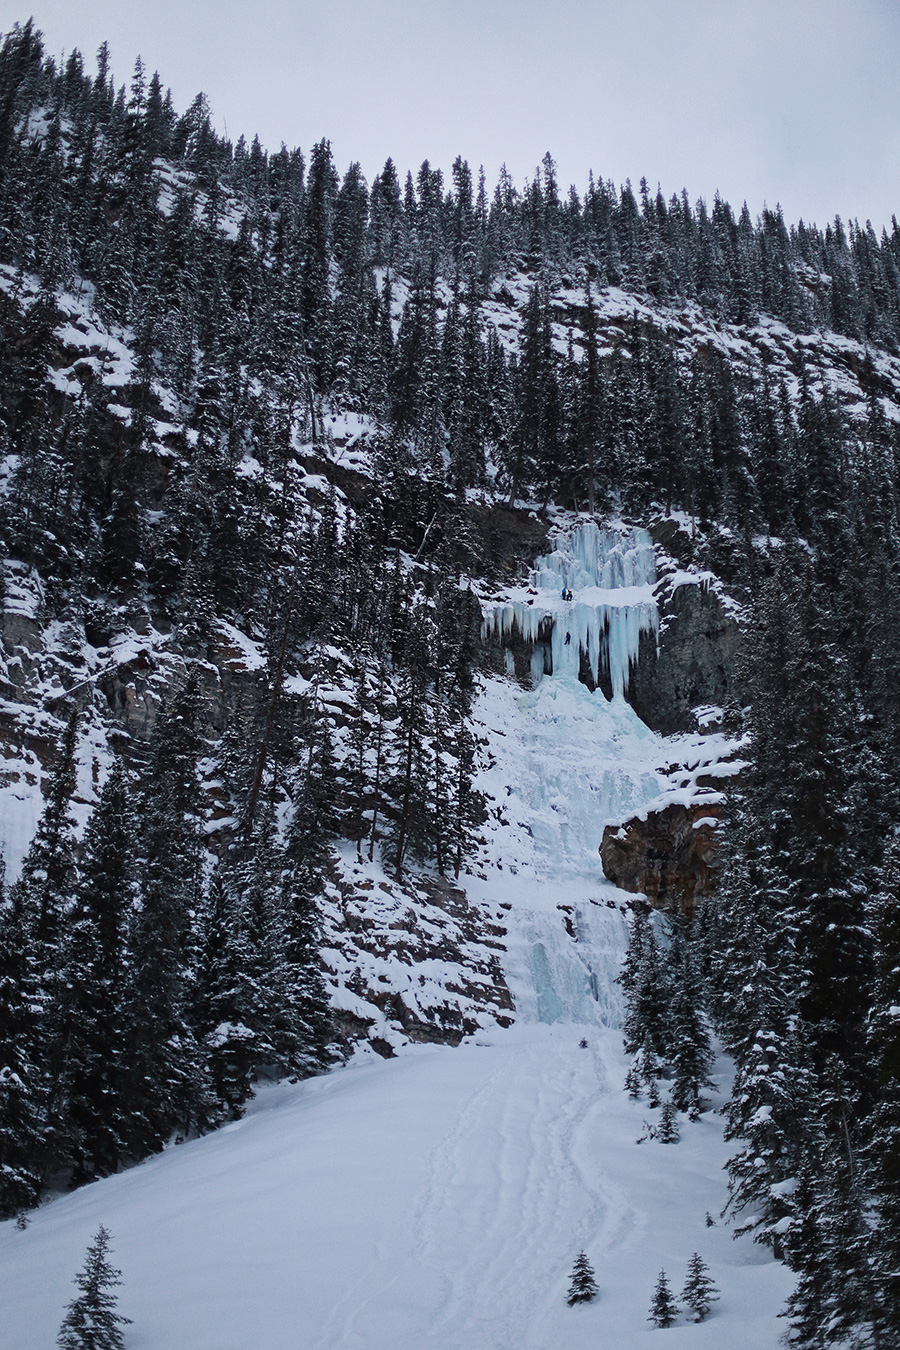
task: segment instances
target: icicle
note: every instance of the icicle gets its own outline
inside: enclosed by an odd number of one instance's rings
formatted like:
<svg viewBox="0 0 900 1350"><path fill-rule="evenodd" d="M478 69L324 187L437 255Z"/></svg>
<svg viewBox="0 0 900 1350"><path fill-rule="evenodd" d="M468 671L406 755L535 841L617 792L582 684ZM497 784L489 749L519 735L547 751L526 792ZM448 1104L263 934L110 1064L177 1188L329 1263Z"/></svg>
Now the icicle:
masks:
<svg viewBox="0 0 900 1350"><path fill-rule="evenodd" d="M620 532L588 521L553 536L553 551L537 559L528 586L519 588L518 593L491 605L484 614L483 632L486 637L499 636L501 640L517 632L533 646L531 668L533 685L538 683L545 669L543 640L548 631L553 676L578 679L583 656L597 685L602 669L608 671L613 699L623 698L638 655L641 635L658 630L658 613L652 589L655 579L655 554L650 536L641 528Z"/></svg>

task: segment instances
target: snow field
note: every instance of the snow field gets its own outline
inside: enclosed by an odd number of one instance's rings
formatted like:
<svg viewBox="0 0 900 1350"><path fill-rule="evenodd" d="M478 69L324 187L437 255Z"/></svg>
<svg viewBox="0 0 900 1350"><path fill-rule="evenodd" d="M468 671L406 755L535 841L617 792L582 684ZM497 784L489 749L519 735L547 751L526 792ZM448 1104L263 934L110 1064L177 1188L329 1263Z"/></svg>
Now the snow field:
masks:
<svg viewBox="0 0 900 1350"><path fill-rule="evenodd" d="M561 1347L637 1350L656 1345L658 1332L645 1322L656 1276L663 1266L677 1295L691 1252L700 1250L723 1294L707 1324L672 1327L668 1344L774 1350L781 1327L775 1316L791 1284L788 1274L745 1240L734 1243L724 1225L705 1227L706 1210L717 1216L725 1194L721 1169L727 1151L715 1116L683 1127L680 1145L636 1144L649 1111L620 1090L624 1071L618 1035L593 1025L517 1025L458 1047L417 1047L388 1062L362 1054L349 1066L321 1079L263 1090L245 1120L42 1207L23 1233L11 1221L0 1226L0 1262L5 1290L0 1345L9 1350L44 1350L52 1344L85 1249L101 1221L113 1234L114 1262L123 1272L120 1309L134 1320L125 1340L130 1350L551 1350ZM569 1309L565 1297L572 1261L583 1246L596 1270L601 1293L595 1304Z"/></svg>

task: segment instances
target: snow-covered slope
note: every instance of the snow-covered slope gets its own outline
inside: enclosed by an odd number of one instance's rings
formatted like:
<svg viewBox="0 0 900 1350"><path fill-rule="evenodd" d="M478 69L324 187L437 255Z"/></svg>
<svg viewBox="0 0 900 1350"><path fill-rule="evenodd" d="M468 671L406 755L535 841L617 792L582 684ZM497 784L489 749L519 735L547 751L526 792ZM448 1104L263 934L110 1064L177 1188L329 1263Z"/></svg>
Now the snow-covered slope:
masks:
<svg viewBox="0 0 900 1350"><path fill-rule="evenodd" d="M677 1147L640 1139L649 1111L626 1097L615 974L624 941L623 896L601 878L597 850L605 821L638 809L667 790L665 768L701 753L691 738L664 741L647 730L623 699L590 692L564 667L528 692L501 678L485 682L478 713L492 755L480 778L491 808L482 853L466 883L470 903L506 916L506 979L516 1002L516 1025L483 1029L457 1047L408 1045L386 1062L364 1047L347 1066L323 1078L264 1089L243 1121L40 1208L25 1231L0 1224L0 1265L6 1290L0 1344L6 1350L40 1350L52 1343L86 1245L101 1222L110 1229L124 1281L121 1298L130 1350L547 1350L601 1346L625 1350L658 1344L646 1316L657 1273L664 1267L677 1292L694 1250L705 1258L723 1295L708 1323L696 1326L681 1319L666 1344L775 1350L790 1276L748 1241L734 1242L718 1216L725 1199L721 1123L712 1111L683 1128ZM569 1309L565 1299L569 1270L582 1247L596 1268L601 1297L590 1306ZM558 572L537 570L531 599L554 615ZM600 578L571 574L574 607L585 604ZM702 753L728 748L707 736ZM628 548L629 540L612 538L606 551ZM570 535L558 549L579 552Z"/></svg>
<svg viewBox="0 0 900 1350"><path fill-rule="evenodd" d="M790 1278L745 1241L734 1244L724 1226L705 1227L705 1212L721 1208L724 1149L714 1116L686 1129L678 1146L636 1145L645 1112L624 1095L617 1034L562 1022L551 1027L526 1023L458 1047L415 1047L393 1061L362 1060L325 1078L265 1091L246 1120L42 1208L24 1233L7 1222L0 1231L5 1310L0 1343L11 1350L45 1350L52 1342L85 1247L101 1222L110 1228L124 1281L120 1307L135 1322L127 1335L128 1350L409 1350L634 1349L658 1344L645 1318L660 1267L680 1290L687 1259L699 1249L723 1294L708 1324L675 1328L666 1344L775 1350L780 1327L775 1317ZM582 1245L597 1269L601 1297L589 1307L569 1309L565 1302L568 1273Z"/></svg>

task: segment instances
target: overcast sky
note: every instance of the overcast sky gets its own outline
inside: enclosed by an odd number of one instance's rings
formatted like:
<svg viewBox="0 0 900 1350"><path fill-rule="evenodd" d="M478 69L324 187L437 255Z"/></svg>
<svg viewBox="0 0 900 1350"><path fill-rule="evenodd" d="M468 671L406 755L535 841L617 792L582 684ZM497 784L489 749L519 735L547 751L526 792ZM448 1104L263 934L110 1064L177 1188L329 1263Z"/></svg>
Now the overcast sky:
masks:
<svg viewBox="0 0 900 1350"><path fill-rule="evenodd" d="M403 174L427 159L447 170L458 153L494 181L503 161L520 186L549 149L558 163L561 186L584 187L589 169L604 179L660 182L666 197L686 186L692 199L719 192L738 208L745 198L753 213L780 201L788 220L869 219L879 228L900 212L900 0L525 0L130 0L0 0L0 29L33 15L52 53L80 48L93 71L95 49L108 38L117 82L128 82L136 55L171 88L179 112L203 89L210 99L216 125L233 139L258 133L266 148L302 146L328 136L340 169L356 158L370 180L390 154Z"/></svg>

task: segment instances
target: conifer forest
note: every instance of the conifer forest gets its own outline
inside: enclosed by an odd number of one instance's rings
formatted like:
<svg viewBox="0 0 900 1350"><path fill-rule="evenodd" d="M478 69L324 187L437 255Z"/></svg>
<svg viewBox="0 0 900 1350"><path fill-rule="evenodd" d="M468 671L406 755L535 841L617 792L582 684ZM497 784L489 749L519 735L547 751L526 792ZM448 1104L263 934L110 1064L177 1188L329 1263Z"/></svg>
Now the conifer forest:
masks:
<svg viewBox="0 0 900 1350"><path fill-rule="evenodd" d="M893 1350L900 1338L900 234L841 219L819 226L598 178L565 190L549 152L525 185L468 165L338 169L329 141L277 151L217 134L203 94L183 110L139 61L124 85L107 52L54 59L31 21L11 28L0 48L0 804L7 875L0 896L0 1215L25 1225L64 1195L240 1121L263 1088L341 1074L353 1055L402 1060L405 1046L453 1045L524 1020L560 1025L578 986L576 1024L614 1028L628 1074L619 1096L650 1123L639 1156L667 1169L706 1125L724 1057L732 1074L715 1110L727 1144L718 1220L791 1274L777 1334L799 1349ZM578 699L653 740L652 788L599 788L584 747L583 795L597 797L578 899L554 890L528 996L520 991L514 893L489 888L544 869L561 889L574 844L547 842L577 790L525 800L527 774L492 787L514 732L484 711L512 692L526 709L556 690L555 733ZM664 829L682 810L691 847L711 842L685 900L671 867L657 892L609 871L608 850ZM603 1315L605 1265L582 1227L561 1254L556 1301L572 1322ZM695 1321L727 1316L727 1283L696 1254L703 1237L686 1239L687 1305ZM678 1315L664 1275L646 1314L662 1259L679 1289L684 1277L664 1253L634 1305L635 1326L653 1337ZM576 1254L583 1281L564 1304Z"/></svg>

